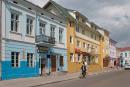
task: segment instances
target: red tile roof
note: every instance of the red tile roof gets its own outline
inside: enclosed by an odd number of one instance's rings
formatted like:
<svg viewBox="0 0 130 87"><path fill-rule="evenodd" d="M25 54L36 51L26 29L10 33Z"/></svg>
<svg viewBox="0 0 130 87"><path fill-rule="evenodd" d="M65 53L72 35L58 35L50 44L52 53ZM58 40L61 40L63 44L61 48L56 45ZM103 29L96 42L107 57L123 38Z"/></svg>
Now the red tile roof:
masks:
<svg viewBox="0 0 130 87"><path fill-rule="evenodd" d="M125 47L123 48L119 48L121 52L126 51L130 51L130 47Z"/></svg>

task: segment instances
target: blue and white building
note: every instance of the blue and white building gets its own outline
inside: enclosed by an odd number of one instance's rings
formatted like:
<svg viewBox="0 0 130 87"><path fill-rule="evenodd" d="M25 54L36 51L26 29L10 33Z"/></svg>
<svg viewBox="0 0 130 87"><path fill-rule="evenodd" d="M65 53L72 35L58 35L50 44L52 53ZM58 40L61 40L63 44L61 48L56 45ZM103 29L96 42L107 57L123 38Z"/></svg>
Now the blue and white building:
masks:
<svg viewBox="0 0 130 87"><path fill-rule="evenodd" d="M25 77L39 76L39 75L48 73L55 72L67 71L67 62L66 35L66 24L64 20L52 14L45 11L41 8L25 0L0 0L0 21L0 44L0 54L1 52L0 59L0 76L2 80Z"/></svg>
<svg viewBox="0 0 130 87"><path fill-rule="evenodd" d="M125 48L120 48L120 52L121 64L123 66L125 66L126 60L130 60L130 47L123 47Z"/></svg>

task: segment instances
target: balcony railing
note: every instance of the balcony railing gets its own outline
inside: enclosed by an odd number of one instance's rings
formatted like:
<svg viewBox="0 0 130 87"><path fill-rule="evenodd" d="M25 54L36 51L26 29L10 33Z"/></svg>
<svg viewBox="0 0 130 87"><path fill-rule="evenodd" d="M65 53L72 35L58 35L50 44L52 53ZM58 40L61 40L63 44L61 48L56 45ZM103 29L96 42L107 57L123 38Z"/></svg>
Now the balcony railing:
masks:
<svg viewBox="0 0 130 87"><path fill-rule="evenodd" d="M55 44L55 38L54 37L50 37L45 35L37 35L36 38L36 42L38 43L42 42L51 44Z"/></svg>

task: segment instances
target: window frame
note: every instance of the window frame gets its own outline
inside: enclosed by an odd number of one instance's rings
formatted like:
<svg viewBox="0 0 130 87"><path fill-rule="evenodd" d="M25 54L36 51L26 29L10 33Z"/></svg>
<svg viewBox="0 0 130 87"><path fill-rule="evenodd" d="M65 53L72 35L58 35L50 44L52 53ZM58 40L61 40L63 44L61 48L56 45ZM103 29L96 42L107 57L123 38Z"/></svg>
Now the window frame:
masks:
<svg viewBox="0 0 130 87"><path fill-rule="evenodd" d="M20 52L18 52L12 51L11 54L11 65L13 68L17 68L20 67ZM13 57L15 58L12 58ZM17 60L17 58L18 58L18 59Z"/></svg>
<svg viewBox="0 0 130 87"><path fill-rule="evenodd" d="M61 28L59 28L59 43L63 43L63 31L65 31Z"/></svg>
<svg viewBox="0 0 130 87"><path fill-rule="evenodd" d="M70 43L73 44L73 38L70 34Z"/></svg>
<svg viewBox="0 0 130 87"><path fill-rule="evenodd" d="M26 34L30 36L33 36L34 24L34 19L30 17L27 16L26 21Z"/></svg>
<svg viewBox="0 0 130 87"><path fill-rule="evenodd" d="M15 32L18 33L19 31L19 21L20 23L19 18L20 20L19 16L21 15L17 14L19 13L11 12L11 32ZM12 17L12 15L13 15L13 16Z"/></svg>
<svg viewBox="0 0 130 87"><path fill-rule="evenodd" d="M56 26L51 24L50 27L50 37L55 38L55 32Z"/></svg>
<svg viewBox="0 0 130 87"><path fill-rule="evenodd" d="M77 47L81 47L80 44L81 46L80 42L81 43L78 39L77 41ZM78 42L79 42L79 43L78 44Z"/></svg>
<svg viewBox="0 0 130 87"><path fill-rule="evenodd" d="M42 21L40 21L39 24L39 34L41 35L45 35L46 33L46 23ZM41 25L42 23L42 27ZM41 33L41 31L42 31L42 32Z"/></svg>
<svg viewBox="0 0 130 87"><path fill-rule="evenodd" d="M28 67L33 68L34 66L34 53L27 53L27 65Z"/></svg>
<svg viewBox="0 0 130 87"><path fill-rule="evenodd" d="M70 62L74 62L75 61L74 57L74 53L70 53Z"/></svg>

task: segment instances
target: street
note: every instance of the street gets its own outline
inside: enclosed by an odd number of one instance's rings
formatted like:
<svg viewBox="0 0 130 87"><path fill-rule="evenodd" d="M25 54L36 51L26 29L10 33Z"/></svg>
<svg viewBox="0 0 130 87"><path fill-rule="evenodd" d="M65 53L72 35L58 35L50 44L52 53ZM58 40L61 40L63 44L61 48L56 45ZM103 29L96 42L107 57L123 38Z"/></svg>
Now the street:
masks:
<svg viewBox="0 0 130 87"><path fill-rule="evenodd" d="M130 79L130 71L128 70L121 70L123 71L118 71L106 73L100 74L95 76L91 76L85 79L77 79L61 82L51 84L43 85L42 84L38 86L34 86L37 87L130 87L130 81L129 83Z"/></svg>

